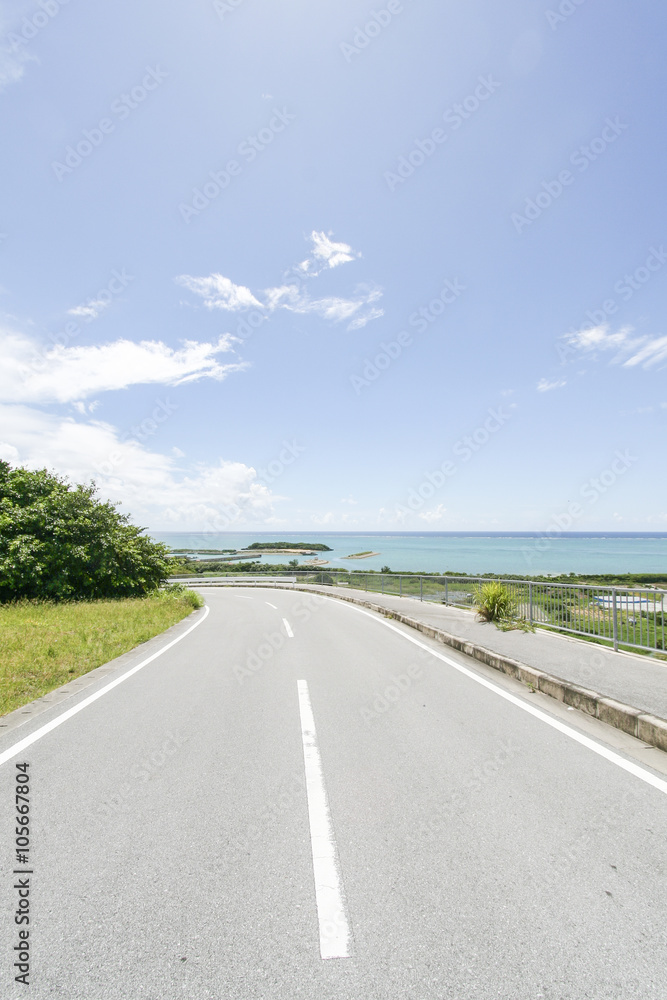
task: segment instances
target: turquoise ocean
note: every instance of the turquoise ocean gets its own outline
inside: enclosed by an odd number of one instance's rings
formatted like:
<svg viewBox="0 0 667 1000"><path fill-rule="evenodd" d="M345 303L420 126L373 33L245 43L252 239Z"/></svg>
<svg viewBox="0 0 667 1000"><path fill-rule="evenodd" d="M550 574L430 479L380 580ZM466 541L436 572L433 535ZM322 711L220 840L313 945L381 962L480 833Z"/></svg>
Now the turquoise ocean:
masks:
<svg viewBox="0 0 667 1000"><path fill-rule="evenodd" d="M154 539L165 543L173 549L241 549L253 542L323 542L333 550L320 555L332 568L365 569L379 570L386 565L394 572L418 572L437 574L447 571L474 574L492 573L505 576L574 573L609 574L632 573L667 573L667 533L564 533L550 539L539 533L474 533L470 532L398 533L283 532L279 533L251 532L235 533L149 532ZM287 562L295 556L264 556L260 560L265 563ZM350 560L345 556L368 550L379 553L369 558ZM312 557L299 557L302 564Z"/></svg>

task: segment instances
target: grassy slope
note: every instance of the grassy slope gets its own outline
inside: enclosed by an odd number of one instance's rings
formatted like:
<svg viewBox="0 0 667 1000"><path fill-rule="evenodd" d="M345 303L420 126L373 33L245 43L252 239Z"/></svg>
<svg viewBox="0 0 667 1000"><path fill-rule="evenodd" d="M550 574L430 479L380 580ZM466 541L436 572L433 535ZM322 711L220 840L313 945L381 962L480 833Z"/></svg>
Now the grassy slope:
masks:
<svg viewBox="0 0 667 1000"><path fill-rule="evenodd" d="M56 604L25 602L0 606L0 716L86 673L155 636L188 615L193 609L191 591L189 595L164 595L155 597Z"/></svg>

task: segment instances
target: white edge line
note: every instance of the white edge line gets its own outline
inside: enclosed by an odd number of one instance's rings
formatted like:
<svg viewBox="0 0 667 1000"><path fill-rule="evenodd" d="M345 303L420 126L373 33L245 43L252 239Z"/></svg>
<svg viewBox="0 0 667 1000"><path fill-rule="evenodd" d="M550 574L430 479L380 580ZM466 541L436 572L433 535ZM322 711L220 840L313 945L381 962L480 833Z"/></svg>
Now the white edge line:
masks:
<svg viewBox="0 0 667 1000"><path fill-rule="evenodd" d="M293 632L289 623L287 619L283 617L283 622L287 635L289 638L293 638L294 636Z"/></svg>
<svg viewBox="0 0 667 1000"><path fill-rule="evenodd" d="M322 959L343 958L351 957L351 936L344 904L339 861L334 836L312 710L306 680L297 680L301 724L314 877L320 939L320 952Z"/></svg>
<svg viewBox="0 0 667 1000"><path fill-rule="evenodd" d="M206 604L203 616L179 636L116 679L109 683L50 722L41 727L5 751L0 756L0 767L5 763L66 721L129 678L151 662L181 641L203 622L209 614L210 607Z"/></svg>
<svg viewBox="0 0 667 1000"><path fill-rule="evenodd" d="M447 656L435 650L373 613L348 602L324 595L319 595L340 605L344 605L371 618L452 667L461 673L500 696L507 701L579 743L600 756L667 795L667 781L648 771L551 716L542 710L531 705Z"/></svg>

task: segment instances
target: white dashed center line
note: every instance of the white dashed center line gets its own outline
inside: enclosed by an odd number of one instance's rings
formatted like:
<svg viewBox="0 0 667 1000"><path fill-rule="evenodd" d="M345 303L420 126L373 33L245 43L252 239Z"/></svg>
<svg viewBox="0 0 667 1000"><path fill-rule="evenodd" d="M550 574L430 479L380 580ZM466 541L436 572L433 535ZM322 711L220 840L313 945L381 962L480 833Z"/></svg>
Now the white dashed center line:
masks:
<svg viewBox="0 0 667 1000"><path fill-rule="evenodd" d="M265 602L267 605L275 610L277 610L277 607L271 603L267 601L268 602Z"/></svg>
<svg viewBox="0 0 667 1000"><path fill-rule="evenodd" d="M313 864L320 939L320 951L322 959L351 957L351 936L344 904L340 866L333 831L311 704L306 680L298 680L298 689Z"/></svg>
<svg viewBox="0 0 667 1000"><path fill-rule="evenodd" d="M283 622L287 636L290 638L294 637L291 627L287 619L283 618Z"/></svg>

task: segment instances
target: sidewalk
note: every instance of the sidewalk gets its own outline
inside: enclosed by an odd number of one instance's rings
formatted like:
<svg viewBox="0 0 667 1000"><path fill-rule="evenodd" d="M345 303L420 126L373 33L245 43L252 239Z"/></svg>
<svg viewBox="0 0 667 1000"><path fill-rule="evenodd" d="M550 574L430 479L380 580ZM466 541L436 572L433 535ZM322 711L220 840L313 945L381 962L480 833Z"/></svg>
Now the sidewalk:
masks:
<svg viewBox="0 0 667 1000"><path fill-rule="evenodd" d="M296 589L317 592L388 612L408 624L434 629L443 634L435 637L456 648L472 644L463 651L554 696L652 744L667 749L667 661L614 651L604 646L537 629L534 634L521 631L502 632L492 624L478 621L474 612L406 597L384 595L338 586L297 585ZM517 669L523 665L531 669L524 671ZM560 686L555 680L566 682Z"/></svg>

